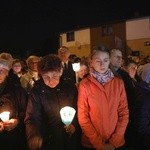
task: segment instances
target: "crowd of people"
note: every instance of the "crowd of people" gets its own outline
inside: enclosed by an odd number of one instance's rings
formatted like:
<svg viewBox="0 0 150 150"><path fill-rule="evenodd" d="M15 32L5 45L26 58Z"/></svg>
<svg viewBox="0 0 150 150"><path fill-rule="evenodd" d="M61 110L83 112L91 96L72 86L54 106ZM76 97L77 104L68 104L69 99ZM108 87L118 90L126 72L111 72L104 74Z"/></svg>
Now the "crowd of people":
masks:
<svg viewBox="0 0 150 150"><path fill-rule="evenodd" d="M141 60L131 56L124 58L121 49L109 49L102 45L94 48L91 52L90 56L81 58L75 55L71 55L68 47L63 46L58 49L57 54L49 54L42 57L34 55L29 56L26 60L22 60L15 58L9 53L4 52L0 54L0 148L7 150L93 150L150 150L150 55ZM60 109L66 106L70 106L76 110L72 123L66 125L62 121L60 114ZM10 111L9 119L4 121L1 116L6 111ZM72 64L75 62L81 63L78 71L74 71Z"/></svg>

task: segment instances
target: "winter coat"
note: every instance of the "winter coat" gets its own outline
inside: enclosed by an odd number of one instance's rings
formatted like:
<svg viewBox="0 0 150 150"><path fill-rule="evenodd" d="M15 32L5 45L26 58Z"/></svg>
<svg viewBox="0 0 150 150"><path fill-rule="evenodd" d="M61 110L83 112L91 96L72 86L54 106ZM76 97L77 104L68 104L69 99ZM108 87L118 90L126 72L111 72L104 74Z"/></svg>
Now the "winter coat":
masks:
<svg viewBox="0 0 150 150"><path fill-rule="evenodd" d="M115 77L110 81L103 86L94 78L90 76L87 78L82 80L79 85L78 107L78 118L82 131L82 145L85 147L95 148L97 150L102 150L104 143L110 143L116 147L119 147L123 145L125 141L124 140L124 136L125 130L127 126L129 114L128 110L128 106L126 94L123 82L122 80L116 77Z"/></svg>
<svg viewBox="0 0 150 150"><path fill-rule="evenodd" d="M76 130L74 134L70 136L65 132L64 125L62 122L60 115L60 109L66 106L69 106L75 108L77 112L77 90L75 85L73 84L63 83L59 83L55 88L51 88L45 85L42 79L37 82L29 95L29 102L27 108L25 122L26 126L26 130L28 142L29 143L32 141L32 137L42 137L43 140L43 144L41 150L42 148L45 150L49 149L54 150L79 150L80 140L80 130L77 118L76 114L72 123L75 126Z"/></svg>
<svg viewBox="0 0 150 150"><path fill-rule="evenodd" d="M61 77L61 80L64 81L70 82L75 84L76 82L76 78L75 71L73 69L72 64L69 60L68 63L67 68L64 68L63 73Z"/></svg>
<svg viewBox="0 0 150 150"><path fill-rule="evenodd" d="M132 133L134 148L135 146L136 150L141 150L141 149L145 150L149 150L150 148L150 84L149 86L146 82L142 82L140 83L139 83L135 90L136 100L135 98L134 104L132 110L132 117L131 115L132 127L133 131Z"/></svg>
<svg viewBox="0 0 150 150"><path fill-rule="evenodd" d="M19 85L15 85L11 82L10 81L12 80L7 79L6 82L6 86L5 84L4 89L1 89L0 96L0 113L4 111L10 111L10 119L12 118L16 119L15 118L19 120L19 125L18 123L17 127L10 131L4 131L0 133L0 147L5 147L6 150L11 150L9 149L17 150L19 149L26 150L26 142L25 131L24 120L26 108L27 102L27 94L25 90L20 86Z"/></svg>

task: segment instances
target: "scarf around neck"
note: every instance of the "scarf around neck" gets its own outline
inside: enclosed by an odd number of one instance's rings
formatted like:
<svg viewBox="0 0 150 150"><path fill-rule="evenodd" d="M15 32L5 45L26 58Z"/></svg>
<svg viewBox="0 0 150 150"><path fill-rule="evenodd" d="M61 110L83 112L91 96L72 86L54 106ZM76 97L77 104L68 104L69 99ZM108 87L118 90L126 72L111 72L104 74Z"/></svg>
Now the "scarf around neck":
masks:
<svg viewBox="0 0 150 150"><path fill-rule="evenodd" d="M114 78L114 75L112 71L110 70L112 69L109 69L104 73L103 74L98 72L93 69L92 70L91 68L90 73L97 81L103 85L104 85L110 81Z"/></svg>

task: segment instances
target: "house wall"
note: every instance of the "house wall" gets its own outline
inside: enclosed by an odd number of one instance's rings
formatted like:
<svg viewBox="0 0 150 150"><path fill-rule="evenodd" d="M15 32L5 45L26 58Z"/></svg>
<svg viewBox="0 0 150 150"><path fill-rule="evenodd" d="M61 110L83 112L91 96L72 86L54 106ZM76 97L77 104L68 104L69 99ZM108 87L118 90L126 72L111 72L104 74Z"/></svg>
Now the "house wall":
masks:
<svg viewBox="0 0 150 150"><path fill-rule="evenodd" d="M100 45L104 45L110 47L114 47L112 45L114 44L113 40L113 36L102 36L102 27L94 27L96 28L91 28L91 48L92 50L95 46Z"/></svg>
<svg viewBox="0 0 150 150"><path fill-rule="evenodd" d="M89 28L85 29L76 31L74 31L75 35L75 41L67 42L66 37L66 33L64 33L60 35L61 37L61 45L66 46L69 48L71 54L76 54L78 57L87 56L90 54L90 29Z"/></svg>
<svg viewBox="0 0 150 150"><path fill-rule="evenodd" d="M138 51L140 52L140 56L143 57L147 56L149 55L150 57L150 17L144 17L146 18L142 18L131 20L126 21L126 29L127 45L129 50L130 48L130 52L134 51ZM146 42L149 43L149 47L148 44L146 44Z"/></svg>
<svg viewBox="0 0 150 150"><path fill-rule="evenodd" d="M75 31L75 41L69 42L66 41L66 33L61 34L61 45L63 45L69 47L71 54L75 54L80 57L84 56L88 56L91 52L92 49L96 46L101 44L106 45L109 49L116 48L120 48L126 56L132 53L132 51L140 51L140 56L145 56L150 55L150 46L148 46L148 44L150 45L150 17L144 17L146 18L142 18L130 20L117 22L111 24L113 29L113 34L108 36L103 36L102 30L103 25L96 27L82 29ZM108 25L110 24L105 24Z"/></svg>
<svg viewBox="0 0 150 150"><path fill-rule="evenodd" d="M125 23L124 21L120 22L119 22L111 24L112 26L113 31L112 35L106 36L104 36L102 32L102 27L104 26L94 27L96 28L91 28L91 48L92 48L97 45L104 45L108 47L110 49L115 48L119 48L123 51L125 51L126 40ZM118 40L122 42L121 43L119 46L118 42L117 44Z"/></svg>

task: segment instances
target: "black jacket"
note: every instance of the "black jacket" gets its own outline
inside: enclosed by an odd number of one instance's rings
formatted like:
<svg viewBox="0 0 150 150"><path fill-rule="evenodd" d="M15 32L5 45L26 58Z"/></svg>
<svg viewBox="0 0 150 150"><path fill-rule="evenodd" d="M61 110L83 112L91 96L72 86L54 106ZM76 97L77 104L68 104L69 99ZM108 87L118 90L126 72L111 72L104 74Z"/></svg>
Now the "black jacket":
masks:
<svg viewBox="0 0 150 150"><path fill-rule="evenodd" d="M71 136L70 136L65 132L64 125L61 120L60 113L60 109L65 106L70 106L76 109L77 111L77 89L75 85L74 84L70 84L67 82L63 82L59 84L54 88L51 88L45 85L42 79L36 83L29 96L29 102L27 108L25 122L26 126L26 130L28 141L29 142L31 142L32 138L32 137L36 136L38 137L42 137L44 141L43 147L45 147L42 149L61 150L79 150L80 140L80 130L76 114L75 117L72 123L75 127L76 128L76 132Z"/></svg>
<svg viewBox="0 0 150 150"><path fill-rule="evenodd" d="M141 150L141 149L145 150L149 150L150 148L150 85L144 82L140 82L142 83L139 83L135 90L135 93L136 99L135 99L132 111L131 120L132 120L133 132L133 142L134 140L136 150Z"/></svg>
<svg viewBox="0 0 150 150"><path fill-rule="evenodd" d="M64 81L70 82L75 84L76 82L76 78L75 71L74 71L72 66L72 62L68 61L68 63L67 68L64 68L63 73L61 77L61 80Z"/></svg>
<svg viewBox="0 0 150 150"><path fill-rule="evenodd" d="M18 126L14 129L10 131L4 131L0 133L0 147L4 146L6 150L9 150L13 148L13 150L15 150L22 149L22 150L26 149L26 143L25 130L24 121L26 108L27 102L27 94L25 90L20 86L19 85L15 85L7 78L6 83L5 81L5 86L2 87L0 91L0 113L4 111L10 111L10 119L12 118L16 118L20 121L19 122Z"/></svg>

